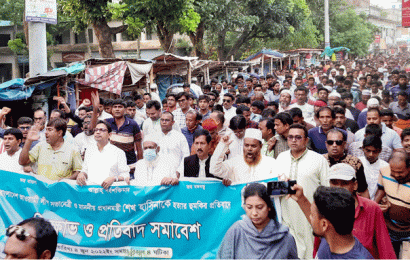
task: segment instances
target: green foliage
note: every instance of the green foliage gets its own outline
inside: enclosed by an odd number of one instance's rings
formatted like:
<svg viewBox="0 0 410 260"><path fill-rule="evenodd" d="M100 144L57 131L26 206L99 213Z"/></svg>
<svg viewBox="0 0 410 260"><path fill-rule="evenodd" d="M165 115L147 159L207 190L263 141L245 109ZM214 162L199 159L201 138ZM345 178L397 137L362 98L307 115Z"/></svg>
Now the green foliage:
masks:
<svg viewBox="0 0 410 260"><path fill-rule="evenodd" d="M221 0L201 0L202 2L198 3L199 8L206 10L213 10L208 15L206 20L208 32L208 36L212 45L216 46L218 50L218 55L221 60L229 59L233 55L237 60L241 55L241 51L246 51L242 48L248 49L251 45L255 43L254 39L263 39L265 43L270 39L274 39L283 38L290 34L295 38L304 33L296 33L311 13L305 1L306 0L239 0L235 1ZM201 13L201 17L206 16Z"/></svg>
<svg viewBox="0 0 410 260"><path fill-rule="evenodd" d="M353 9L349 9L344 12L340 12L333 17L330 29L330 38L331 46L336 47L341 47L341 46L349 48L351 50L351 54L361 57L365 56L368 52L369 46L373 42L374 36L375 26L366 21L364 17L357 15Z"/></svg>
<svg viewBox="0 0 410 260"><path fill-rule="evenodd" d="M25 0L0 0L0 20L3 20L10 21L17 25L21 25L23 24Z"/></svg>
<svg viewBox="0 0 410 260"><path fill-rule="evenodd" d="M123 0L123 3L128 4L128 10L125 14L125 16L131 16L143 23L145 28L152 29L156 28L161 45L164 50L170 50L172 43L173 35L177 33L181 33L193 31L195 30L200 20L199 14L194 11L193 0L171 0L173 1L165 0Z"/></svg>
<svg viewBox="0 0 410 260"><path fill-rule="evenodd" d="M108 3L110 13L112 14L112 19L115 20L119 20L124 22L124 24L128 25L127 31L126 32L129 37L135 39L139 37L144 28L144 24L138 17L128 16L126 14L129 8L127 4L123 3Z"/></svg>
<svg viewBox="0 0 410 260"><path fill-rule="evenodd" d="M22 55L28 55L28 51L27 46L25 42L22 41L24 40L20 38L16 38L16 39L8 41L8 46L15 54Z"/></svg>
<svg viewBox="0 0 410 260"><path fill-rule="evenodd" d="M67 17L71 17L73 21L73 25L72 29L78 33L83 31L90 25L96 23L110 21L113 15L110 11L109 4L112 1L106 0L58 0L58 8L61 14Z"/></svg>

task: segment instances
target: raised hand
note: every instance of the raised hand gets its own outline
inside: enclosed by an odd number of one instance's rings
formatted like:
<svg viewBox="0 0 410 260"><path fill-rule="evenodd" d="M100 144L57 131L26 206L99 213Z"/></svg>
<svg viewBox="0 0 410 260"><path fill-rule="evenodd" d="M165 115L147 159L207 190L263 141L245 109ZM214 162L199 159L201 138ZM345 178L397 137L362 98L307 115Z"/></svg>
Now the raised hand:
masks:
<svg viewBox="0 0 410 260"><path fill-rule="evenodd" d="M27 136L27 140L36 141L40 139L39 128L39 126L35 124L35 125L32 126L28 132Z"/></svg>
<svg viewBox="0 0 410 260"><path fill-rule="evenodd" d="M230 140L230 136L229 135L225 135L227 136L224 136L221 138L221 142L228 146L234 141L232 140Z"/></svg>

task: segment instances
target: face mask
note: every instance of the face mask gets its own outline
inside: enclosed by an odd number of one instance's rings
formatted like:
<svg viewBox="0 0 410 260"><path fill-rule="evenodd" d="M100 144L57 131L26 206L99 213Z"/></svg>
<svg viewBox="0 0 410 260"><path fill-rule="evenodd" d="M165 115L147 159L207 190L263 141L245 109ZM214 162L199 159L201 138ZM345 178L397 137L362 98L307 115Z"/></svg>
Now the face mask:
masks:
<svg viewBox="0 0 410 260"><path fill-rule="evenodd" d="M149 162L151 162L156 159L157 155L156 151L154 150L156 149L146 149L145 151L144 149L143 155L144 159L145 159Z"/></svg>

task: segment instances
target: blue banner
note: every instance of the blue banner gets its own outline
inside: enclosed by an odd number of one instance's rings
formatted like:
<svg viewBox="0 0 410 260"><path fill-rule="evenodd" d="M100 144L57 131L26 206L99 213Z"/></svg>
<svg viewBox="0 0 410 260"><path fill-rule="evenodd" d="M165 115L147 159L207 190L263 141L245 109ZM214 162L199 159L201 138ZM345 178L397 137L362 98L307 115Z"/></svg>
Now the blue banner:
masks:
<svg viewBox="0 0 410 260"><path fill-rule="evenodd" d="M176 186L163 186L141 187L124 185L112 187L105 191L101 186L91 185L82 187L75 185L74 181L53 183L41 180L34 176L0 171L0 207L0 249L2 253L6 241L5 230L8 226L34 216L42 216L52 223L58 233L58 246L55 258L73 258L77 259L94 258L186 258L194 259L215 257L220 244L228 228L243 215L241 192L245 184L226 187L219 181L202 181L194 182L182 181Z"/></svg>

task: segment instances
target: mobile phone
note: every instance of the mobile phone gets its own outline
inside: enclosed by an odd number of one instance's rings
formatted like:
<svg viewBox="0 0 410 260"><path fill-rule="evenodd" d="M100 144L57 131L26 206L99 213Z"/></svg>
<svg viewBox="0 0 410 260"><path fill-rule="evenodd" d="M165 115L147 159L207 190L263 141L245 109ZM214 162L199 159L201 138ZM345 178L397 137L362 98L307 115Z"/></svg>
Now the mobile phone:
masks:
<svg viewBox="0 0 410 260"><path fill-rule="evenodd" d="M287 181L276 181L268 182L267 185L267 190L269 195L272 196L285 195L290 194L294 194L297 192L293 190L292 191L291 187L296 184L296 180L291 180Z"/></svg>

